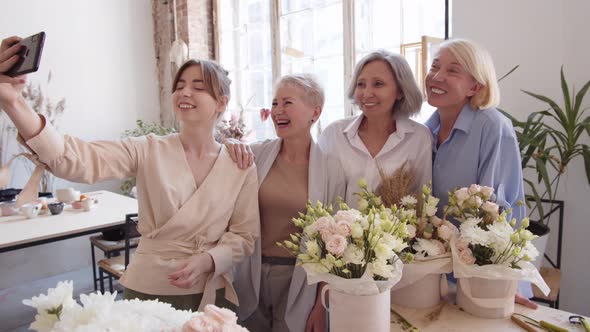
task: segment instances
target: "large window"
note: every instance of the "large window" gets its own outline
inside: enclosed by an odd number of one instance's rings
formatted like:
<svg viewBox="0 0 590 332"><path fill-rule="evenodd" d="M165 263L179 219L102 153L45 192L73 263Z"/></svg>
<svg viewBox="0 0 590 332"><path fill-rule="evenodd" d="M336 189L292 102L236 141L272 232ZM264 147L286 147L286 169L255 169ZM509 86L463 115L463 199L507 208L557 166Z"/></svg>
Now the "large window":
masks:
<svg viewBox="0 0 590 332"><path fill-rule="evenodd" d="M272 97L272 84L283 75L296 72L312 72L319 78L326 92L326 103L318 126L319 130L335 120L348 116L354 115L355 111L345 95L355 62L363 56L375 49L382 48L405 55L419 81L423 76L429 54L423 48L445 37L445 0L217 0L217 26L219 30L219 62L231 72L232 86L232 100L229 107L230 112L244 111L245 121L253 130L248 139L257 140L275 136L270 121L262 124L259 114L260 108L270 108ZM418 120L422 120L433 111L425 105Z"/></svg>

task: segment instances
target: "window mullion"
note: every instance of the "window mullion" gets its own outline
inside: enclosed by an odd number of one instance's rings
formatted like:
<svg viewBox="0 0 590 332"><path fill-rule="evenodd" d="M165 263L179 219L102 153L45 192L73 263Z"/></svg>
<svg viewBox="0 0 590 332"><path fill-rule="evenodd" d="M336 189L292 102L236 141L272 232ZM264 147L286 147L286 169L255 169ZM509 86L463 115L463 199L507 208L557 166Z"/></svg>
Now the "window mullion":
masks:
<svg viewBox="0 0 590 332"><path fill-rule="evenodd" d="M271 39L272 69L272 80L273 84L279 80L281 76L281 44L280 37L281 33L280 26L280 0L268 0L270 4L269 10L270 10Z"/></svg>
<svg viewBox="0 0 590 332"><path fill-rule="evenodd" d="M354 19L355 15L354 11L355 7L354 0L343 0L343 45L343 58L344 72L342 85L344 83L344 103L343 101L344 109L344 116L349 117L354 115L354 108L347 95L348 85L352 77L355 60L355 32Z"/></svg>

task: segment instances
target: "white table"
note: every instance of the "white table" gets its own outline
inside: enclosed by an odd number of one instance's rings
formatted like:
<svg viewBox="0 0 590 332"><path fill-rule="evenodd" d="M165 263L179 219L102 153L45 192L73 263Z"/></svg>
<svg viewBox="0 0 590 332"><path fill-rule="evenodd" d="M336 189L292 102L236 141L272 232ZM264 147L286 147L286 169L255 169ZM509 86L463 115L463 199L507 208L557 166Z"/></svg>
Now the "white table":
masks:
<svg viewBox="0 0 590 332"><path fill-rule="evenodd" d="M0 253L85 235L120 228L125 222L125 214L137 213L138 209L137 200L129 197L106 191L89 192L85 194L98 200L98 205L87 212L82 210L74 209L68 204L64 207L64 211L58 215L45 214L28 220L24 215L0 217Z"/></svg>
<svg viewBox="0 0 590 332"><path fill-rule="evenodd" d="M497 331L508 332L512 331L519 332L526 331L508 318L504 319L491 319L479 318L461 310L458 306L445 302L438 307L427 309L411 309L393 305L392 308L399 313L422 332L462 332L473 331L478 332ZM569 317L572 313L540 306L536 311L517 304L515 306L515 312L528 316L538 321L543 320L567 329L572 332L577 331L583 332L584 328L580 325L569 323ZM392 315L391 331L403 331L401 323L397 323L398 319L397 315ZM436 312L440 312L437 316Z"/></svg>

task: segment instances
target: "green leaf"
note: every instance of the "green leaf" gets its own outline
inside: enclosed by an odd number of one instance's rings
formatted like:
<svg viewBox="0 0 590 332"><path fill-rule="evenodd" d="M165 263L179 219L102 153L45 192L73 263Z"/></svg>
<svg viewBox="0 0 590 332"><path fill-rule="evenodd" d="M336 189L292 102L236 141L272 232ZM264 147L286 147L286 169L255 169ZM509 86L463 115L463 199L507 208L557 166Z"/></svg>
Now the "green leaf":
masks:
<svg viewBox="0 0 590 332"><path fill-rule="evenodd" d="M590 186L590 148L589 150L588 146L585 145L581 148L583 148L583 154L582 154L584 159L585 169L588 183Z"/></svg>
<svg viewBox="0 0 590 332"><path fill-rule="evenodd" d="M549 98L545 96L533 93L528 91L522 90L520 90L527 94L550 105L551 107L555 112L557 116L556 118L561 125L565 128L568 124L568 120L562 109L555 102Z"/></svg>
<svg viewBox="0 0 590 332"><path fill-rule="evenodd" d="M519 65L516 65L516 66L512 68L509 72L504 75L499 79L496 81L500 82L501 81L508 76L518 68L519 68Z"/></svg>
<svg viewBox="0 0 590 332"><path fill-rule="evenodd" d="M539 222L543 223L544 219L544 211L543 206L541 200L542 197L539 194L533 182L527 179L523 179L524 182L528 184L531 189L532 193L532 195L528 195L528 196L533 198L535 202L536 210L537 208L540 217Z"/></svg>
<svg viewBox="0 0 590 332"><path fill-rule="evenodd" d="M574 106L574 110L578 111L580 108L585 95L590 87L590 81L588 81L583 87L576 95L574 101L575 99Z"/></svg>
<svg viewBox="0 0 590 332"><path fill-rule="evenodd" d="M536 161L536 166L538 174L540 178L543 182L545 186L548 193L550 199L553 199L551 184L548 173L546 167L546 165L542 158L538 158Z"/></svg>
<svg viewBox="0 0 590 332"><path fill-rule="evenodd" d="M565 104L566 115L568 116L568 121L571 123L575 121L575 112L571 112L572 108L571 107L571 103L569 89L564 74L563 65L561 68L561 86Z"/></svg>

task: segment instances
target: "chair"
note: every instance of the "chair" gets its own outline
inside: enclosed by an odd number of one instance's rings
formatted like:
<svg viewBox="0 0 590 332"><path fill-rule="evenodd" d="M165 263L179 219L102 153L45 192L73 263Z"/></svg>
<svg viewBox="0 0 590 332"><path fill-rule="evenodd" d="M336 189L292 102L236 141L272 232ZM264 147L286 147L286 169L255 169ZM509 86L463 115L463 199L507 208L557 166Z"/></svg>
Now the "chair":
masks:
<svg viewBox="0 0 590 332"><path fill-rule="evenodd" d="M94 271L95 287L98 280L100 284L100 291L104 293L104 279L109 278L109 290L113 293L113 278L117 280L122 276L130 260L130 250L138 246L140 239L137 230L138 214L128 214L125 219L124 232L124 240L120 241L114 245L105 245L105 243L100 241L104 236L96 236L94 242L91 238L93 264L95 263L94 250L95 246L99 248L105 252L105 259L98 261L98 271L99 275L97 279ZM124 255L119 255L120 251L124 251ZM95 269L96 265L92 267Z"/></svg>
<svg viewBox="0 0 590 332"><path fill-rule="evenodd" d="M552 208L549 212L545 214L544 218L546 218L554 212L559 211L557 247L557 255L555 262L545 253L544 258L550 263L551 267L541 267L539 272L549 287L551 292L547 295L544 295L539 288L533 285L533 297L531 300L547 304L552 308L559 309L559 298L561 278L561 263L562 243L563 227L564 205L564 201L558 200L551 201L543 199L541 202L546 203L550 203Z"/></svg>

